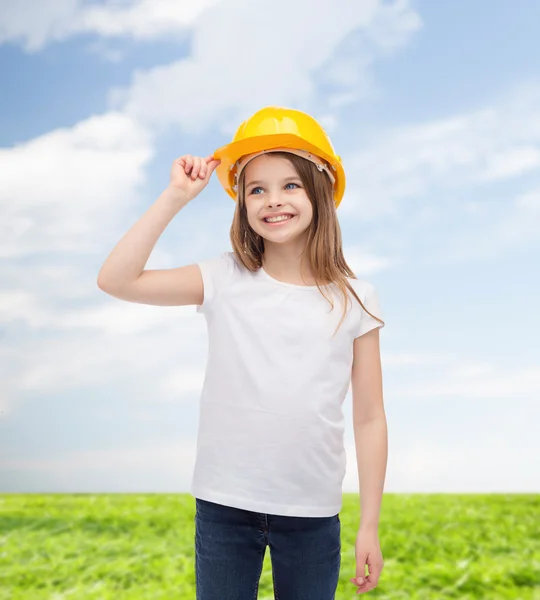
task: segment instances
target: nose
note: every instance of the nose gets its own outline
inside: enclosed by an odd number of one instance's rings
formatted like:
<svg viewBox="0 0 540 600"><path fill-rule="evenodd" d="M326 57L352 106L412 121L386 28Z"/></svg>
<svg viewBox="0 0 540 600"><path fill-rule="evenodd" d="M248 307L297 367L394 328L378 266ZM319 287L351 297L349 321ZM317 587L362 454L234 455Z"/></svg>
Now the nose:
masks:
<svg viewBox="0 0 540 600"><path fill-rule="evenodd" d="M266 205L268 207L279 207L283 204L280 199L278 195L274 196L268 193Z"/></svg>

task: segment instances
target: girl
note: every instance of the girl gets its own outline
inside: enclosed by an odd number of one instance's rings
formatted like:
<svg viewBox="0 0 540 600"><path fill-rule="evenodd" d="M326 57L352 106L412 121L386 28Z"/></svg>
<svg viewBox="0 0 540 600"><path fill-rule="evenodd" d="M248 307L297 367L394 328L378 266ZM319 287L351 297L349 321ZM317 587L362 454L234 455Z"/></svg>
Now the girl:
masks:
<svg viewBox="0 0 540 600"><path fill-rule="evenodd" d="M355 545L357 594L376 587L383 564L378 538L378 523L386 466L387 431L383 404L378 329L384 326L374 285L356 278L344 259L340 228L336 213L345 189L345 173L326 133L316 120L301 111L271 105L257 112L241 124L232 142L205 158L184 155L173 162L169 186L112 251L99 273L98 284L102 290L122 300L157 305L195 305L207 320L209 340L207 368L201 399L197 452L191 488L195 501L195 561L197 600L251 600L256 598L266 547L270 548L275 598L282 600L327 600L334 599L340 571L342 484L345 468L343 401L352 383L354 428L361 495L361 520ZM194 264L168 270L143 270L154 245L172 218L205 188L214 170L227 193L236 203L230 235L233 250Z"/></svg>

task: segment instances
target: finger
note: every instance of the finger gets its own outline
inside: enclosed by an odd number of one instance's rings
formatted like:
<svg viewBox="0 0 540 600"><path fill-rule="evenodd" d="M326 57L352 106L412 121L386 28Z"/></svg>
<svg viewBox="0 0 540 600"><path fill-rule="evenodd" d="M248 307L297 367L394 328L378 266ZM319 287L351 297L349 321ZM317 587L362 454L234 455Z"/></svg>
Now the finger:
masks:
<svg viewBox="0 0 540 600"><path fill-rule="evenodd" d="M369 586L365 584L363 585L358 587L355 593L356 594L362 594L367 592L371 590L372 588Z"/></svg>
<svg viewBox="0 0 540 600"><path fill-rule="evenodd" d="M375 584L376 585L380 577L382 571L383 565L382 563L376 562L371 563L373 564L369 564L369 576L371 583Z"/></svg>
<svg viewBox="0 0 540 600"><path fill-rule="evenodd" d="M197 157L193 157L193 164L190 175L192 180L196 179L198 175L199 166L198 165L198 159Z"/></svg>
<svg viewBox="0 0 540 600"><path fill-rule="evenodd" d="M203 179L212 172L213 169L209 170L209 166L212 161L213 161L213 155L208 155L202 159L201 167L200 176Z"/></svg>
<svg viewBox="0 0 540 600"><path fill-rule="evenodd" d="M201 160L199 157L195 157L194 160L194 164L191 176L193 180L197 179L197 176L198 178L201 167Z"/></svg>
<svg viewBox="0 0 540 600"><path fill-rule="evenodd" d="M207 164L204 158L200 158L199 161L199 178L204 180L206 176L208 171Z"/></svg>
<svg viewBox="0 0 540 600"><path fill-rule="evenodd" d="M203 173L202 179L208 176L209 177L210 176L221 161L212 161L211 163L207 164L203 162L202 166L201 167L201 173Z"/></svg>
<svg viewBox="0 0 540 600"><path fill-rule="evenodd" d="M220 160L214 160L208 164L208 166L210 174L218 167L221 162Z"/></svg>
<svg viewBox="0 0 540 600"><path fill-rule="evenodd" d="M365 576L360 584L360 578L355 577L350 579L350 582L357 586L357 588L362 589L360 590L365 590L367 585L370 583L369 576Z"/></svg>
<svg viewBox="0 0 540 600"><path fill-rule="evenodd" d="M185 171L187 175L191 170L193 166L193 157L190 155L186 155L185 160Z"/></svg>
<svg viewBox="0 0 540 600"><path fill-rule="evenodd" d="M375 587L375 586L371 580L370 581L370 576L368 576L364 578L364 582L362 584L358 585L358 588L356 593L364 593L369 591Z"/></svg>
<svg viewBox="0 0 540 600"><path fill-rule="evenodd" d="M359 574L358 571L355 577L351 579L352 582L360 585L366 582L367 577L364 571L364 575L360 572Z"/></svg>

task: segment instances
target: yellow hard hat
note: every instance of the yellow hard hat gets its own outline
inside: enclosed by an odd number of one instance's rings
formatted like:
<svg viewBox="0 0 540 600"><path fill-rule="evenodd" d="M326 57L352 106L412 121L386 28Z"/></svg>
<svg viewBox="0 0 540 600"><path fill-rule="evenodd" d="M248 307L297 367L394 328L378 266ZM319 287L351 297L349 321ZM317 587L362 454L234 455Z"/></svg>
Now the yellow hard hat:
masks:
<svg viewBox="0 0 540 600"><path fill-rule="evenodd" d="M339 206L345 190L345 174L340 158L335 152L329 136L318 122L308 114L299 110L278 106L266 106L241 123L231 143L218 149L213 154L213 158L221 161L215 171L225 191L236 201L237 195L237 182L240 172L248 161L261 153L283 150L302 156L315 163L321 171L326 171L333 183L335 208Z"/></svg>

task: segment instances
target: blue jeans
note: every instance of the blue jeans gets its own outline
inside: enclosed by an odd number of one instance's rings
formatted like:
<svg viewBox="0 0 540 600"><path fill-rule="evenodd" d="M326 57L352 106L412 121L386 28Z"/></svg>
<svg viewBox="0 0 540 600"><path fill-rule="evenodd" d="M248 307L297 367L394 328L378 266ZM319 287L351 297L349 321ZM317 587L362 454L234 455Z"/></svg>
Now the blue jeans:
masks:
<svg viewBox="0 0 540 600"><path fill-rule="evenodd" d="M254 512L227 506L196 498L195 539L196 600L256 600L266 547L270 547L274 593L275 600L334 600L338 583L341 560L341 527L339 514L328 517L305 517L283 516Z"/></svg>

